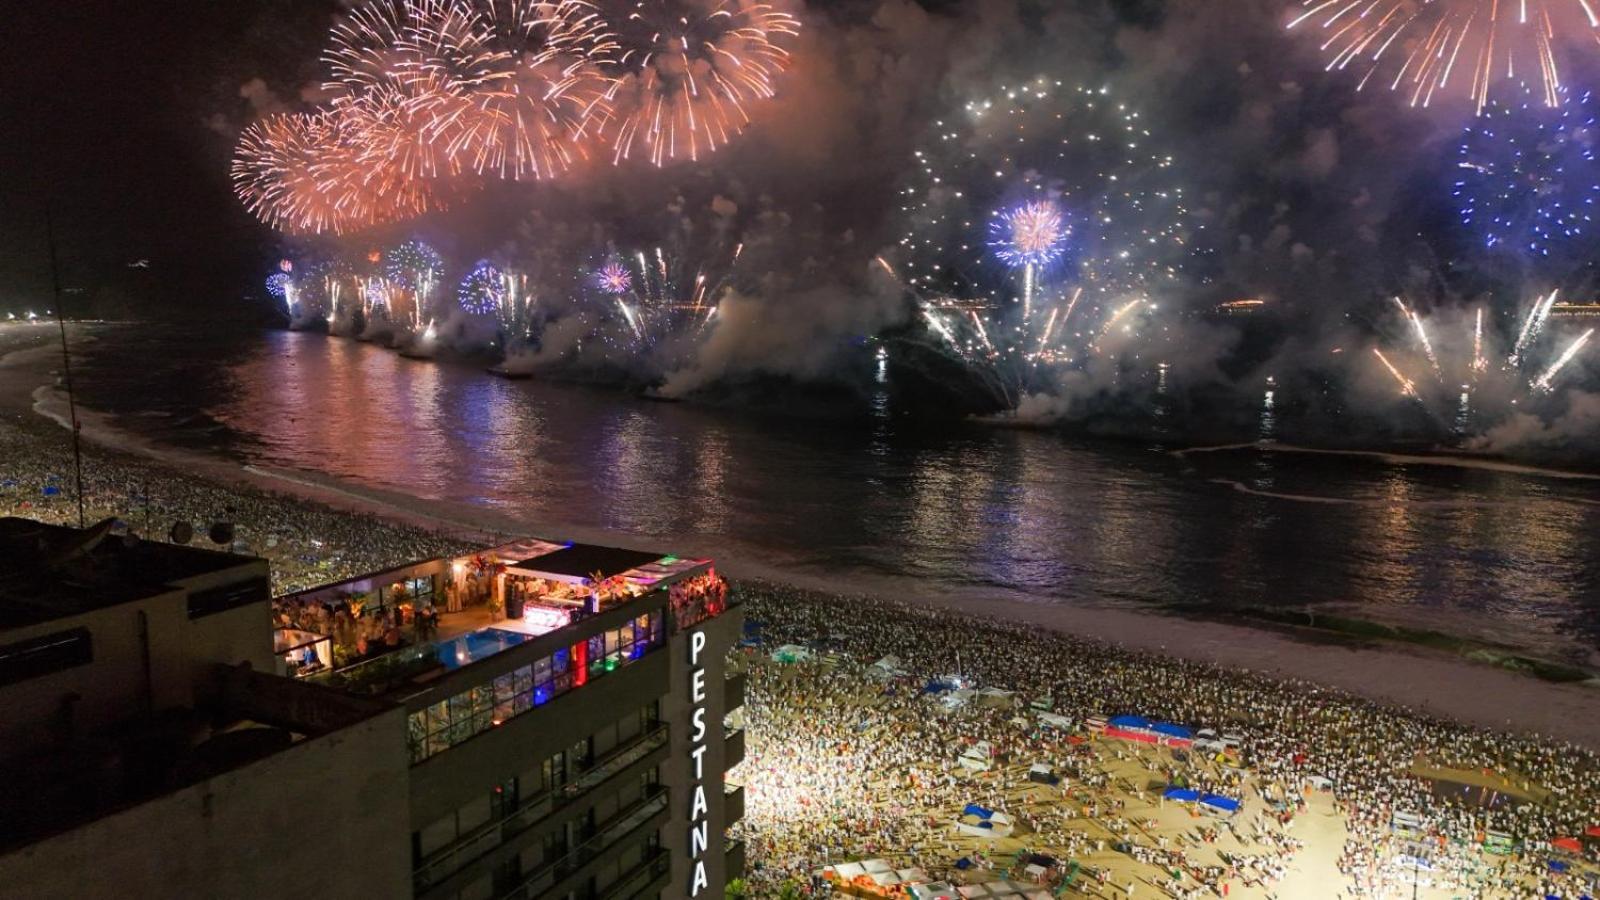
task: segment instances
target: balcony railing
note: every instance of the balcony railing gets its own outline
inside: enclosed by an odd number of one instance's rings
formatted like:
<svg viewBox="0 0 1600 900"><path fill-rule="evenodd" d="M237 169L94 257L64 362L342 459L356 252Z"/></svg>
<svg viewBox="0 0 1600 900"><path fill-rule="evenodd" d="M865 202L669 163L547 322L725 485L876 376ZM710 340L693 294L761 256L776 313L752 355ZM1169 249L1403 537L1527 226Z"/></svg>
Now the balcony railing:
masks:
<svg viewBox="0 0 1600 900"><path fill-rule="evenodd" d="M630 766L667 744L668 730L666 723L659 723L626 744L615 748L597 759L593 765L572 781L525 800L513 811L502 818L485 824L431 855L413 872L414 888L419 893L440 883L451 875L488 854L530 828L546 820L552 813L589 793Z"/></svg>
<svg viewBox="0 0 1600 900"><path fill-rule="evenodd" d="M745 870L745 845L742 840L734 839L727 839L725 846L724 869L726 881L731 881L737 878L742 878Z"/></svg>
<svg viewBox="0 0 1600 900"><path fill-rule="evenodd" d="M732 768L745 759L745 734L744 729L731 729L726 732L724 764L725 770Z"/></svg>
<svg viewBox="0 0 1600 900"><path fill-rule="evenodd" d="M727 783L724 787L724 815L723 826L728 827L743 819L745 808L745 788L741 785Z"/></svg>
<svg viewBox="0 0 1600 900"><path fill-rule="evenodd" d="M648 887L668 874L671 868L670 857L666 849L658 847L647 852L643 860L601 891L599 895L602 900L623 900L637 896L646 891Z"/></svg>
<svg viewBox="0 0 1600 900"><path fill-rule="evenodd" d="M615 845L642 834L656 826L655 818L665 813L668 803L667 789L662 785L640 801L617 815L595 835L577 846L563 857L538 867L515 888L502 896L502 900L529 900L546 895L557 882L574 874L579 868L611 851Z"/></svg>

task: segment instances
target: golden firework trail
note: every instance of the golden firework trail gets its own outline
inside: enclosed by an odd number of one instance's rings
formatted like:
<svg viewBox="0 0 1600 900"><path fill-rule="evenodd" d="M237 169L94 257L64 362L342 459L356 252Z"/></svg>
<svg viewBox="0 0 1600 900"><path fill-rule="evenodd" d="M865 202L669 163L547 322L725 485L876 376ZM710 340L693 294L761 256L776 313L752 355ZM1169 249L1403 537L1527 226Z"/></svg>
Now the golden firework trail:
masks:
<svg viewBox="0 0 1600 900"><path fill-rule="evenodd" d="M1398 383L1403 397L1418 398L1414 382L1404 376L1388 359L1379 348L1373 348L1373 352Z"/></svg>
<svg viewBox="0 0 1600 900"><path fill-rule="evenodd" d="M1572 361L1588 342L1594 334L1594 329L1589 329L1569 344L1565 350L1552 366L1541 376L1532 382L1532 386L1536 391L1549 392L1554 380L1565 367Z"/></svg>

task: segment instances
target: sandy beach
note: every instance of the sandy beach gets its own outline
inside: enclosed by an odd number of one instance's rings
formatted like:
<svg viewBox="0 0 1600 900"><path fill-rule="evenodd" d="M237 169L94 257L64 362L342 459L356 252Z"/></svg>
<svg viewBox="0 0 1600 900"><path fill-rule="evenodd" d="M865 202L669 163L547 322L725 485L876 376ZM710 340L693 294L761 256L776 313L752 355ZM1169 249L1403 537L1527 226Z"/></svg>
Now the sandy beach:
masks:
<svg viewBox="0 0 1600 900"><path fill-rule="evenodd" d="M1600 690L1583 683L1557 684L1417 646L1336 644L1288 631L1162 615L1135 609L1047 605L994 590L981 594L938 582L907 583L899 578L797 576L760 559L744 558L724 547L698 545L691 535L677 546L679 552L711 555L732 577L762 579L835 594L881 596L1102 640L1116 646L1312 682L1487 728L1510 728L1600 748ZM413 497L336 481L319 473L267 469L134 441L91 411L79 410L83 437L97 448L92 465L116 466L124 458L141 458L245 492L312 501L329 509L369 515L470 543L492 540L496 535L539 534L627 545L627 537L561 522L529 521L503 511ZM59 358L50 343L56 332L36 326L0 326L0 422L11 425L18 440L37 441L43 452L67 454L65 431L52 425L67 422L65 397L56 387Z"/></svg>

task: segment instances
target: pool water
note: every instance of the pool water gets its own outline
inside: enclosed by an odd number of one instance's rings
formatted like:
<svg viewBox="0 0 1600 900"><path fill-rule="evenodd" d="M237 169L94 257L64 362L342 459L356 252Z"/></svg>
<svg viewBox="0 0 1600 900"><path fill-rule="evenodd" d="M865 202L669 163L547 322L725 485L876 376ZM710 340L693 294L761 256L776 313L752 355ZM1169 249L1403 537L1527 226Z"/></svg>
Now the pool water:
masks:
<svg viewBox="0 0 1600 900"><path fill-rule="evenodd" d="M532 639L532 635L491 627L486 627L437 644L439 661L448 669L455 669L499 653Z"/></svg>

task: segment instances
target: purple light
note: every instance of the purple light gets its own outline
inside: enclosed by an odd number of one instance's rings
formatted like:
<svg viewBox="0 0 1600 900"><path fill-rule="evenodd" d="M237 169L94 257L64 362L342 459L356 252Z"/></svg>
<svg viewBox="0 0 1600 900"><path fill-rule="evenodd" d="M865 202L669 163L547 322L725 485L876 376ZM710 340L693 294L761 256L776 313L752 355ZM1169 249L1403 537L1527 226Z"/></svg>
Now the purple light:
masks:
<svg viewBox="0 0 1600 900"><path fill-rule="evenodd" d="M1053 202L1041 200L996 213L991 224L991 246L1000 260L1013 267L1045 266L1063 256L1071 231L1059 206Z"/></svg>
<svg viewBox="0 0 1600 900"><path fill-rule="evenodd" d="M632 280L630 271L618 260L610 260L593 273L593 280L596 287L601 291L608 294L619 295L628 293L631 289Z"/></svg>

